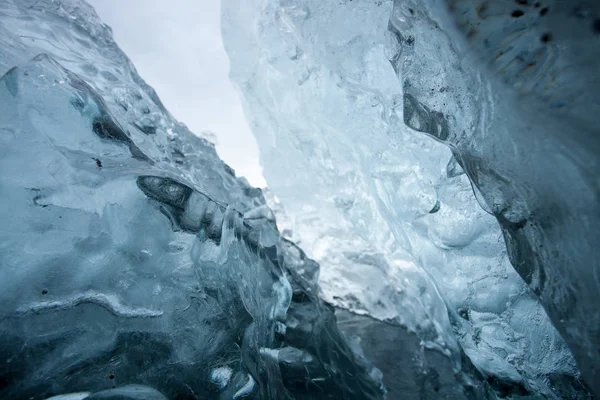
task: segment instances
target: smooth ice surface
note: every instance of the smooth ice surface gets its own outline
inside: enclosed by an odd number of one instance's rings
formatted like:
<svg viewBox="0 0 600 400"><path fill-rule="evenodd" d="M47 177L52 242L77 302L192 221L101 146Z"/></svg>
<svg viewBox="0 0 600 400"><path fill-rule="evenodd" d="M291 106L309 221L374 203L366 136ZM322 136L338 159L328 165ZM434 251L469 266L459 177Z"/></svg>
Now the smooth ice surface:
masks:
<svg viewBox="0 0 600 400"><path fill-rule="evenodd" d="M107 399L151 400L174 399L340 399L383 399L380 374L339 331L333 311L316 296L319 266L291 242L281 237L261 191L248 185L217 157L213 144L191 133L167 112L153 90L145 84L89 5L76 0L0 0L0 326L0 399Z"/></svg>
<svg viewBox="0 0 600 400"><path fill-rule="evenodd" d="M576 356L589 385L595 386L598 344L598 251L593 249L598 238L597 140L592 132L598 125L597 90L581 90L598 86L598 35L593 26L598 6L583 1L568 7L560 2L394 1L226 0L223 8L224 41L232 63L231 78L238 86L260 148L264 173L272 192L280 228L321 264L320 282L323 298L334 305L390 322L402 324L418 334L427 346L445 352L459 369L463 352L500 392L554 398L586 397L573 356L553 324L559 329ZM579 26L571 32L564 26Z"/></svg>

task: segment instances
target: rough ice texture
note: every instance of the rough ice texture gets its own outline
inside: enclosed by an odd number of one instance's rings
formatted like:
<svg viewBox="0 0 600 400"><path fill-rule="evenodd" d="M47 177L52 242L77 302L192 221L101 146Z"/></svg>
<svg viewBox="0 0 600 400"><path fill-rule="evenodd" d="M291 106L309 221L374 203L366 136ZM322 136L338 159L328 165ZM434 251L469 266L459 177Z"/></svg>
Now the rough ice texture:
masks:
<svg viewBox="0 0 600 400"><path fill-rule="evenodd" d="M550 398L588 397L579 380L575 358L588 385L598 393L600 315L596 300L599 287L598 221L600 216L598 168L600 112L600 66L599 3L591 1L524 1L428 0L416 1L224 0L223 35L231 63L231 77L241 92L251 127L258 140L265 177L288 217L278 219L282 232L288 232L320 266L321 296L332 304L388 322L402 324L417 333L427 346L448 354L458 370L464 353L496 387L510 388L515 395L531 394Z"/></svg>
<svg viewBox="0 0 600 400"><path fill-rule="evenodd" d="M231 399L241 398L264 399L382 399L381 376L337 328L334 312L317 297L318 265L291 242L280 237L261 191L250 186L219 159L212 144L190 133L167 112L152 89L146 85L88 4L72 0L0 0L0 325L0 398L5 399Z"/></svg>

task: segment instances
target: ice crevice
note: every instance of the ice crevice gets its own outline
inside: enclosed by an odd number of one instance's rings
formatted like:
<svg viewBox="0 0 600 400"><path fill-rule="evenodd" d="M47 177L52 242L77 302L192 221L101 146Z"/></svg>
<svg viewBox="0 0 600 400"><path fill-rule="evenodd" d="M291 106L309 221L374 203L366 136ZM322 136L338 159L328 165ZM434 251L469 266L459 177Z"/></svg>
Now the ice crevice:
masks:
<svg viewBox="0 0 600 400"><path fill-rule="evenodd" d="M600 329L594 293L598 290L598 253L591 242L598 239L598 205L597 156L598 96L599 38L592 24L600 11L594 2L526 1L431 0L411 1L342 1L338 2L261 0L246 2L228 0L223 10L223 36L231 62L231 80L237 85L259 146L270 198L280 228L320 264L321 296L330 304L389 323L405 326L422 340L424 346L447 354L458 371L468 359L500 396L536 396L564 398L586 397L579 373L595 393ZM381 372L389 389L395 369L391 366Z"/></svg>
<svg viewBox="0 0 600 400"><path fill-rule="evenodd" d="M488 2L472 0L429 0L411 1L223 0L223 37L231 62L231 78L240 91L248 120L259 143L268 189L253 188L219 158L212 143L173 118L114 41L111 32L86 2L78 0L0 0L0 397L4 399L220 399L587 399L596 394L600 321L596 304L598 220L598 101L598 49L593 23L600 11L594 2ZM524 14L511 16L516 6Z"/></svg>

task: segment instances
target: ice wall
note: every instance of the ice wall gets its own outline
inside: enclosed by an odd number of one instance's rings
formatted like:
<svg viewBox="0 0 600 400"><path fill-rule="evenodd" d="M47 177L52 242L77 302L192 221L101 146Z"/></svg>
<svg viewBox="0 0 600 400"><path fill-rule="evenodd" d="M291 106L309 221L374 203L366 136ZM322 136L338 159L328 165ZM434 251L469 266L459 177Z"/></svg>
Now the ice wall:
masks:
<svg viewBox="0 0 600 400"><path fill-rule="evenodd" d="M589 385L595 388L600 317L594 296L598 289L598 228L597 135L592 134L598 125L598 9L592 2L468 1L399 1L226 0L223 8L224 41L231 60L231 78L238 86L261 151L261 159L268 184L289 215L287 230L322 267L320 279L323 298L334 305L406 326L417 333L428 347L438 349L453 359L459 369L462 351L492 381L520 387L524 392L552 398L576 397L561 390L579 390L578 373L569 345Z"/></svg>
<svg viewBox="0 0 600 400"><path fill-rule="evenodd" d="M125 399L135 400L192 399L383 399L379 373L340 332L332 309L317 297L318 266L295 245L281 237L260 189L252 188L219 159L212 144L190 133L184 125L174 120L114 42L109 28L101 23L89 4L73 0L0 0L0 292L0 398L5 399Z"/></svg>

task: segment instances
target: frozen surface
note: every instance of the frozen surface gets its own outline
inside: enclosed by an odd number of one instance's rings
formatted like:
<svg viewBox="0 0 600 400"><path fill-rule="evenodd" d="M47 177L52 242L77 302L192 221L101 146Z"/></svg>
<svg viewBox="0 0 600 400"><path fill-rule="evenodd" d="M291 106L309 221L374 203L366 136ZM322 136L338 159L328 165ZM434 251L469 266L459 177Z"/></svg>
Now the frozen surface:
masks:
<svg viewBox="0 0 600 400"><path fill-rule="evenodd" d="M596 299L600 283L598 279L598 170L599 64L598 3L549 1L413 1L225 0L223 9L224 41L231 60L231 76L244 99L247 114L261 150L261 160L278 212L278 226L320 264L321 297L334 305L387 322L404 325L420 337L426 347L442 351L459 370L465 354L501 393L558 398L588 397L580 382L575 358L589 386L598 391L597 380L600 317Z"/></svg>
<svg viewBox="0 0 600 400"><path fill-rule="evenodd" d="M194 135L172 118L112 39L110 29L100 22L90 5L75 0L0 0L0 283L0 399L115 399L144 400L183 399L379 399L384 397L380 374L338 330L333 310L317 297L318 265L279 234L261 191L248 185L217 157L213 144Z"/></svg>
<svg viewBox="0 0 600 400"><path fill-rule="evenodd" d="M589 40L597 13L593 6L567 10L550 3L549 26L530 17L543 14L541 6L506 28L514 4L483 8L468 1L424 2L275 0L225 1L224 34L232 62L232 77L245 97L248 116L260 143L277 222L260 189L252 188L217 157L213 145L173 119L112 39L110 31L87 4L73 0L0 0L0 377L1 399L374 399L588 398L574 360L593 387L598 348L597 253L597 142L589 136L599 115L593 76L596 53L568 48L578 37ZM575 13L580 25L571 31L560 17ZM546 315L543 305L573 351L575 359ZM528 48L522 40L523 31L538 40ZM480 34L487 44L466 45ZM497 65L496 49L510 58ZM476 18L493 20L489 32ZM565 34L562 45L547 44ZM522 29L525 20L536 29ZM489 64L487 73L476 60Z"/></svg>

